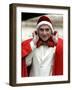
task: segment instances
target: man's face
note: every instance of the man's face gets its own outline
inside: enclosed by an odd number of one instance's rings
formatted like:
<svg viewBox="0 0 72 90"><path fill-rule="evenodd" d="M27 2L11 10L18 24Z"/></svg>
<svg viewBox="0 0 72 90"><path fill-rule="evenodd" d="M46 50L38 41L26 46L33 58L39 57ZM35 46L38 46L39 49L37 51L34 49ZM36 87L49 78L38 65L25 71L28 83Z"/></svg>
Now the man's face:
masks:
<svg viewBox="0 0 72 90"><path fill-rule="evenodd" d="M52 31L50 27L51 26L46 25L48 24L45 24L41 25L38 29L38 34L40 38L44 41L47 41L50 37L52 32L50 31Z"/></svg>

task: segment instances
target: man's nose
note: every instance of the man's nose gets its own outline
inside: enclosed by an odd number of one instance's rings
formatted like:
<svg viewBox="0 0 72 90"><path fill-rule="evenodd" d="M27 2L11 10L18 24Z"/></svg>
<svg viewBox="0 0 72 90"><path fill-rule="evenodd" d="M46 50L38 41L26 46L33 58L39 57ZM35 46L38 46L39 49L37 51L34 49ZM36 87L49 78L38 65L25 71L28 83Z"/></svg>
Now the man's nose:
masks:
<svg viewBox="0 0 72 90"><path fill-rule="evenodd" d="M47 33L45 29L43 33L46 34Z"/></svg>

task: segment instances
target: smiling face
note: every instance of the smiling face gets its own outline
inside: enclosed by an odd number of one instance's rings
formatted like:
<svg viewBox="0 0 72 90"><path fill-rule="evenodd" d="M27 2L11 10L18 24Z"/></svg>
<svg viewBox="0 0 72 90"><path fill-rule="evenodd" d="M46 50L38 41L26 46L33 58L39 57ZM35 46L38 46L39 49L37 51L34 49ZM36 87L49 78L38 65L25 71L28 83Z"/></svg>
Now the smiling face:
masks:
<svg viewBox="0 0 72 90"><path fill-rule="evenodd" d="M46 41L50 38L52 31L50 27L51 26L46 25L48 24L44 24L40 26L37 31L38 31L38 34L40 38L44 41Z"/></svg>

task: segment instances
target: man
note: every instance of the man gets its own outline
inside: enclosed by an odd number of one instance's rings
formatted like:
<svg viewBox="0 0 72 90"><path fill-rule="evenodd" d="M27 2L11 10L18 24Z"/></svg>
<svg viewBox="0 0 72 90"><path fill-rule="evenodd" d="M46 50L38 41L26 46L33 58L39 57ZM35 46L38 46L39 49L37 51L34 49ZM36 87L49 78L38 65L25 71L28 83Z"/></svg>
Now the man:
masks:
<svg viewBox="0 0 72 90"><path fill-rule="evenodd" d="M59 75L63 75L63 41L60 37L59 39L56 31L54 31L51 20L46 16L41 16L38 21L37 24L37 29L33 34L33 39L31 39L27 40L22 43L22 73L21 71L22 77L33 76L44 76Z"/></svg>

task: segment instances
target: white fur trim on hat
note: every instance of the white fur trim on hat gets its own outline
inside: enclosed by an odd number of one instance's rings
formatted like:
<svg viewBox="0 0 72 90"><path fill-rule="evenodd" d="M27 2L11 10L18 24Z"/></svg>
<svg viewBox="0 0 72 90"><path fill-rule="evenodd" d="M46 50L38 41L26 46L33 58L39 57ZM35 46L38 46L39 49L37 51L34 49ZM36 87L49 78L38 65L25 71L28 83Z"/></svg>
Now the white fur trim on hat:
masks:
<svg viewBox="0 0 72 90"><path fill-rule="evenodd" d="M51 23L47 21L42 21L38 23L37 26L37 30L41 25L45 24L49 25L52 30L52 32L54 32L53 27Z"/></svg>

